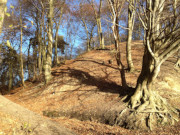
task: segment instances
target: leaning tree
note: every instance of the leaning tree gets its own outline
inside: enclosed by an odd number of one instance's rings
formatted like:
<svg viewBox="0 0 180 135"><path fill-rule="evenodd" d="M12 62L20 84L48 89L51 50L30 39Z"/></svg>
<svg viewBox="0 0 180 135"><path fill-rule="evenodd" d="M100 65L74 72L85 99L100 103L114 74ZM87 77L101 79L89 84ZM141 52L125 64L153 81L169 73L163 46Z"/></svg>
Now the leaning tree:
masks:
<svg viewBox="0 0 180 135"><path fill-rule="evenodd" d="M129 102L129 106L120 113L119 114L115 122L118 125L124 125L128 128L148 128L152 129L156 126L160 124L168 124L170 125L174 123L179 120L179 112L163 98L154 91L153 90L153 84L159 73L161 65L180 48L180 25L179 21L180 15L180 4L179 0L137 0L138 3L136 11L140 21L141 21L143 26L145 30L144 45L144 53L141 73L138 78L134 94L130 98Z"/></svg>

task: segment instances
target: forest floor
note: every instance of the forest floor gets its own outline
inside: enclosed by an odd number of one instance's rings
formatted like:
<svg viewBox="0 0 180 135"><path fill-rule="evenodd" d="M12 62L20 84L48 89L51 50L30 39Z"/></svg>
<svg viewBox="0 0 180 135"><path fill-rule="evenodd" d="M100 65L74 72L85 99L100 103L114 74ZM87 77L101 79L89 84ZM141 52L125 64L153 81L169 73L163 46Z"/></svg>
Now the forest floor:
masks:
<svg viewBox="0 0 180 135"><path fill-rule="evenodd" d="M144 135L180 135L180 121L172 126L159 127L153 131L128 130L122 127L114 126L110 126L111 120L105 118L116 115L116 113L124 109L125 103L121 100L127 93L121 86L121 80L114 56L113 46L106 46L111 50L93 50L80 56L74 60L67 60L64 65L52 69L53 80L49 84L45 85L40 81L33 82L29 81L26 81L26 88L21 87L15 88L10 93L5 95L6 98L42 116L57 122L76 133L82 135L135 135L139 134ZM174 67L176 60L173 56L162 65L160 73L154 85L154 90L156 91L170 103L175 107L180 109L180 70ZM127 72L126 77L127 83L130 87L134 88L136 84L137 78L140 72L142 64L143 48L142 41L135 41L132 45L132 54L134 65L136 70L131 73ZM13 116L8 116L0 113L0 117L6 117L10 119L5 121L5 124L0 120L0 135L4 132L5 133L12 132L14 121ZM127 66L125 57L126 53L125 48L126 43L121 43L121 50L123 63ZM5 126L3 132L1 129L4 125Z"/></svg>

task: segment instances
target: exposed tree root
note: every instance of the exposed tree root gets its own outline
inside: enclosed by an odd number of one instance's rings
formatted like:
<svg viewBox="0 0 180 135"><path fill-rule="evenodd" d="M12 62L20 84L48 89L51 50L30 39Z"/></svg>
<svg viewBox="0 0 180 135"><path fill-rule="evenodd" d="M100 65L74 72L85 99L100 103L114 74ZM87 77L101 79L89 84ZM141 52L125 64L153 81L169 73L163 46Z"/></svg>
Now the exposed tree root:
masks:
<svg viewBox="0 0 180 135"><path fill-rule="evenodd" d="M172 125L179 120L179 112L173 107L169 104L168 104L166 100L157 94L157 93L154 92L150 94L145 96L140 94L138 95L133 95L130 102L128 103L131 105L118 114L116 119L115 120L115 125L123 126L123 127L131 129L143 129L147 130L148 129L152 130L156 127L166 125ZM141 97L139 98L136 97ZM133 104L133 108L132 106Z"/></svg>
<svg viewBox="0 0 180 135"><path fill-rule="evenodd" d="M180 58L179 58L174 66L174 67L179 68L180 68Z"/></svg>

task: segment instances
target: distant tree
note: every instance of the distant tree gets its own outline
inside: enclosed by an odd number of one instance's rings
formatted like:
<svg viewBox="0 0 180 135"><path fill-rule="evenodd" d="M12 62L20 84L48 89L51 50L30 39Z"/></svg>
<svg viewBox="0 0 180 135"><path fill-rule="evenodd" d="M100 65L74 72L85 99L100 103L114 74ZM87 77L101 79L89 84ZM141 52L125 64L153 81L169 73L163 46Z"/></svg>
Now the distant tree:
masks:
<svg viewBox="0 0 180 135"><path fill-rule="evenodd" d="M59 34L56 39L57 41L56 40L53 44L54 50L52 51L56 51L55 46L56 44L57 46L57 52L60 51L62 55L63 54L65 53L65 47L69 44L64 41L64 37L63 36L59 36ZM57 60L53 59L53 66L57 66L57 64L55 61ZM60 63L59 59L58 59L59 63L58 64L60 64ZM58 58L58 56L56 57ZM55 57L55 56L54 55L54 57Z"/></svg>
<svg viewBox="0 0 180 135"><path fill-rule="evenodd" d="M4 45L7 43L2 43L1 46L2 44L1 48L0 55L2 58L2 60L0 64L0 83L1 81L0 85L3 86L8 86L8 90L10 91L12 89L13 85L16 85L15 79L19 74L18 70L19 64L17 61L19 61L19 56L15 50L10 46Z"/></svg>
<svg viewBox="0 0 180 135"><path fill-rule="evenodd" d="M57 12L58 17L54 17L54 21L56 26L55 27L55 32L56 30L55 35L55 40L54 47L55 51L54 58L54 63L53 61L54 65L55 65L59 64L58 55L58 41L60 41L59 38L58 34L61 21L62 21L62 16L64 11L65 3L66 0L61 0L63 1L60 1L56 4L58 5L57 8L58 11Z"/></svg>
<svg viewBox="0 0 180 135"><path fill-rule="evenodd" d="M144 29L142 25L142 24L138 18L137 14L135 17L135 18L133 30L132 36L132 40L143 40L144 34Z"/></svg>
<svg viewBox="0 0 180 135"><path fill-rule="evenodd" d="M80 4L80 11L79 15L81 19L81 20L86 32L87 39L86 43L87 41L87 51L90 51L91 47L91 43L93 36L94 28L96 25L95 20L93 15L94 15L92 12L93 9L91 8L89 4L84 4L83 6L81 2ZM88 9L87 11L87 7L89 7Z"/></svg>
<svg viewBox="0 0 180 135"><path fill-rule="evenodd" d="M102 9L102 2L104 1L100 0L99 0L98 7L97 9L96 6L96 5L94 0L88 0L88 1L91 5L93 8L96 21L98 30L98 34L99 38L100 48L104 49L105 45L104 47L104 39L102 29L102 23L101 19Z"/></svg>

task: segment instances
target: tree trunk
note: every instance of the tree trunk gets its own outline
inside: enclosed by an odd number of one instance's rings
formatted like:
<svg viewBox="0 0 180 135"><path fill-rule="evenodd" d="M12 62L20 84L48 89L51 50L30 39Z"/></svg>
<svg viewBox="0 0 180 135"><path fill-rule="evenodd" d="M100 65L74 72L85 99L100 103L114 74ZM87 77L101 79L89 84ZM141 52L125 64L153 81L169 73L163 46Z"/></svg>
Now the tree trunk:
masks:
<svg viewBox="0 0 180 135"><path fill-rule="evenodd" d="M130 1L128 8L128 36L126 48L126 53L128 68L128 69L131 73L134 69L133 60L132 62L131 48L132 36L134 23L135 15L135 11L132 6L133 4L134 6L134 0L130 0L129 3Z"/></svg>
<svg viewBox="0 0 180 135"><path fill-rule="evenodd" d="M21 82L23 86L25 85L24 82L24 78L23 65L23 60L22 51L22 47L23 33L23 28L22 24L23 26L22 21L22 6L21 8L22 5L20 1L20 24L21 28L20 29L21 33L20 38L20 70Z"/></svg>
<svg viewBox="0 0 180 135"><path fill-rule="evenodd" d="M87 51L90 51L90 41L88 28L85 21L83 17L81 17L81 19L85 28L86 32L87 39L86 43L87 41Z"/></svg>
<svg viewBox="0 0 180 135"><path fill-rule="evenodd" d="M143 59L142 68L140 75L138 78L137 83L134 94L130 95L129 106L121 112L119 113L115 123L118 125L123 125L127 127L127 128L131 128L136 129L136 128L145 129L150 128L151 130L155 127L162 125L171 125L175 123L175 121L179 121L179 114L178 110L171 106L165 99L160 96L154 91L153 84L157 76L160 71L160 67L162 63L175 53L180 47L179 42L180 44L179 35L179 26L177 22L177 7L176 9L177 2L176 0L169 4L173 6L168 9L164 8L166 4L164 0L160 0L156 1L152 0L146 0L146 5L144 5L147 10L143 12L147 18L143 21L140 15L139 17L146 32L144 38L144 45L145 47ZM166 14L170 13L171 17L169 19L169 15L166 19ZM172 17L174 22L171 22ZM171 24L169 26L169 21Z"/></svg>
<svg viewBox="0 0 180 135"><path fill-rule="evenodd" d="M46 40L46 33L48 33L46 29L44 17L45 13L44 9L43 9L41 17L41 25L40 30L43 38L42 43L42 69L45 74L45 67L46 65L45 66L46 62L46 47L47 49Z"/></svg>
<svg viewBox="0 0 180 135"><path fill-rule="evenodd" d="M36 29L38 29L37 32L38 46L38 67L39 71L38 74L41 75L42 73L42 39L40 31L39 33L39 28ZM41 27L41 26L40 25L40 27Z"/></svg>
<svg viewBox="0 0 180 135"><path fill-rule="evenodd" d="M143 61L142 70L140 75L137 81L136 90L134 94L131 98L131 102L132 108L135 108L140 105L145 103L146 101L146 99L148 103L150 99L148 98L150 98L152 91L152 84L156 78L158 74L160 71L160 66L162 66L158 63L155 64L155 62L152 57L148 51L145 51L145 53L143 57Z"/></svg>
<svg viewBox="0 0 180 135"><path fill-rule="evenodd" d="M47 49L45 42L42 44L42 69L45 73L45 69L46 59L46 47Z"/></svg>
<svg viewBox="0 0 180 135"><path fill-rule="evenodd" d="M100 48L104 49L105 48L104 43L104 39L102 31L101 22L101 14L102 4L102 0L100 0L99 7L99 11L97 12L94 5L94 3L92 0L91 4L93 8L95 15L97 25L98 31L99 40L100 44Z"/></svg>
<svg viewBox="0 0 180 135"><path fill-rule="evenodd" d="M4 18L5 11L7 0L1 0L0 5L0 14L1 12L0 17L0 35L2 30Z"/></svg>
<svg viewBox="0 0 180 135"><path fill-rule="evenodd" d="M101 22L101 18L98 18L97 20L98 32L100 44L100 48L104 49L105 48L104 43L104 39L102 31Z"/></svg>
<svg viewBox="0 0 180 135"><path fill-rule="evenodd" d="M90 40L91 39L87 38L87 51L90 51Z"/></svg>
<svg viewBox="0 0 180 135"><path fill-rule="evenodd" d="M30 63L31 65L30 55L30 51L31 43L29 43L28 50L28 58L27 63L28 73L28 77L30 80L31 76L31 67Z"/></svg>
<svg viewBox="0 0 180 135"><path fill-rule="evenodd" d="M52 31L53 27L52 23L53 13L54 8L53 5L53 0L50 0L49 2L49 6L48 21L48 42L47 53L47 57L45 65L46 65L45 68L45 82L46 84L50 81L52 77L51 74L52 58L52 54L53 38L53 29Z"/></svg>
<svg viewBox="0 0 180 135"><path fill-rule="evenodd" d="M36 69L37 65L37 51L36 44L33 44L33 80L34 82L37 78L37 67Z"/></svg>
<svg viewBox="0 0 180 135"><path fill-rule="evenodd" d="M92 48L94 49L93 45L92 47L91 45L91 44L93 37L93 33L95 25L96 24L94 24L91 30L89 40L89 48L90 46L92 50Z"/></svg>
<svg viewBox="0 0 180 135"><path fill-rule="evenodd" d="M118 25L115 24L119 24L119 20L118 16L116 16L115 21L112 28L114 36L115 42L116 56L116 61L120 72L122 84L122 87L126 89L127 87L126 79L125 77L125 73L124 66L121 60L121 55L119 41L119 29Z"/></svg>
<svg viewBox="0 0 180 135"><path fill-rule="evenodd" d="M130 99L129 104L131 108L127 108L120 113L115 122L117 125L124 126L127 128L132 129L148 129L152 130L153 129L159 125L171 125L175 123L175 121L178 121L178 117L179 115L178 111L169 104L168 104L166 100L159 95L154 91L153 90L153 84L157 76L160 71L160 68L161 64L157 62L157 64L154 60L150 54L146 49L145 52L143 59L143 64L141 73L138 79L134 94L132 95Z"/></svg>
<svg viewBox="0 0 180 135"><path fill-rule="evenodd" d="M39 52L40 54L38 55L42 55L38 58L40 59L39 64L39 69L40 67L39 71L41 75L43 72L43 61L45 61L44 58L46 58L44 50L45 50L47 49L44 49L43 38L42 32L43 30L43 26L42 19L41 19L39 23L40 23L40 26L38 36L39 43L40 47L39 48ZM43 14L42 12L41 17L42 18Z"/></svg>
<svg viewBox="0 0 180 135"><path fill-rule="evenodd" d="M54 45L55 49L54 62L53 62L55 66L58 64L59 64L58 55L58 51L57 50L58 46L57 48L58 39L59 25L60 27L61 20L63 13L63 7L61 7L61 10L58 23L56 23L56 27L55 40L55 47Z"/></svg>
<svg viewBox="0 0 180 135"><path fill-rule="evenodd" d="M9 73L9 79L8 90L10 93L11 88L12 90L13 78L13 69L11 61L9 64L9 71L8 75Z"/></svg>
<svg viewBox="0 0 180 135"><path fill-rule="evenodd" d="M38 57L38 61L39 75L43 74L42 73L42 57L41 59L42 55L42 50L41 52L42 48L42 44L41 37L39 36L42 36L38 34L38 53L39 53Z"/></svg>

